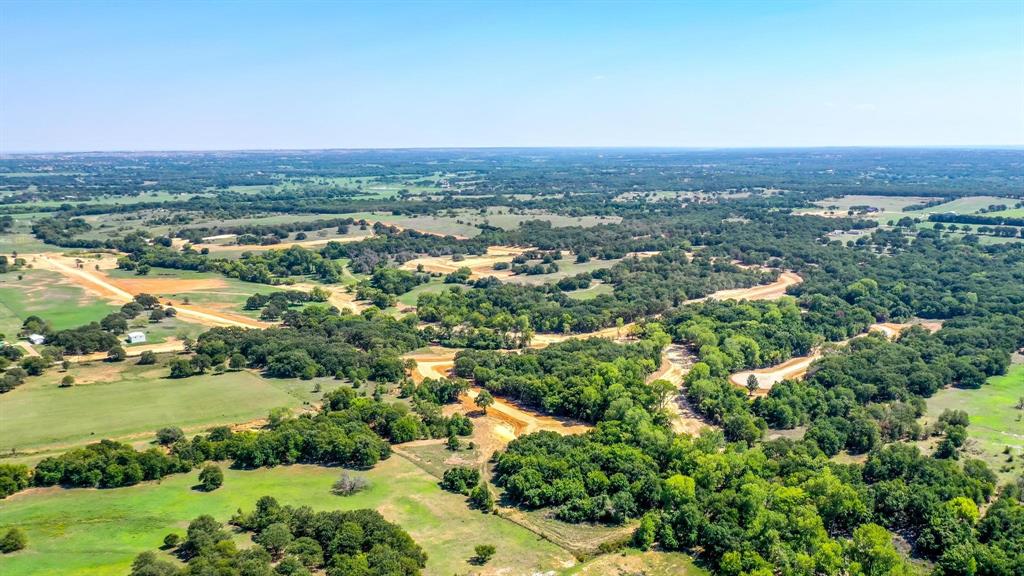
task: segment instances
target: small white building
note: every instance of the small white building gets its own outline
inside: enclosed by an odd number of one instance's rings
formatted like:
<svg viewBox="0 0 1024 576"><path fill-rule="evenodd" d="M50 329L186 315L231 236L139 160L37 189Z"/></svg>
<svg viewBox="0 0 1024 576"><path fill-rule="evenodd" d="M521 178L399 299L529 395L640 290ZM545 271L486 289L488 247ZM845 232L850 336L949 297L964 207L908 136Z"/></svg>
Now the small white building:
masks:
<svg viewBox="0 0 1024 576"><path fill-rule="evenodd" d="M46 339L45 336L38 334L30 334L28 337L29 342L34 345L40 345L44 343Z"/></svg>
<svg viewBox="0 0 1024 576"><path fill-rule="evenodd" d="M143 332L139 331L135 331L127 333L127 339L128 343L133 344L142 343L146 342L146 336Z"/></svg>

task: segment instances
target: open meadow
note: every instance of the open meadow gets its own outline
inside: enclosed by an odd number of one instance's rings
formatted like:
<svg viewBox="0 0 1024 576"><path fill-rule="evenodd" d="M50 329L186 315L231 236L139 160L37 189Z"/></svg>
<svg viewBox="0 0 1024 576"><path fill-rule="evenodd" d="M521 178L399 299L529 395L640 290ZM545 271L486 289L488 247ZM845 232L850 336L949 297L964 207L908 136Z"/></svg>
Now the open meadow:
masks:
<svg viewBox="0 0 1024 576"><path fill-rule="evenodd" d="M167 362L172 355L162 355L158 364L140 366L134 358L118 363L100 361L73 365L66 371L54 370L0 397L0 453L15 451L25 459L35 460L44 455L105 438L134 442L148 442L158 428L175 425L191 432L198 432L215 425L234 425L265 418L271 409L281 407L297 410L316 402L322 394L340 384L332 379L319 379L315 382L292 379L268 379L247 370L172 379L168 377ZM67 375L73 376L75 384L67 388L59 387L60 381ZM318 381L323 392L310 392Z"/></svg>
<svg viewBox="0 0 1024 576"><path fill-rule="evenodd" d="M224 487L209 493L193 490L197 473L179 474L159 482L108 490L42 489L0 502L1 523L23 526L34 545L28 550L0 558L0 572L7 576L61 576L72 573L87 576L123 576L137 553L158 548L167 532L184 533L189 520L206 513L225 523L238 509L251 510L260 496L272 495L282 503L322 510L369 508L377 510L387 519L403 526L428 554L427 576L448 576L473 570L470 560L475 544L494 543L498 552L481 574L528 574L562 570L577 563L570 554L511 522L467 508L463 497L439 489L437 479L396 454L369 471L355 473L369 480L369 489L348 497L331 495L331 485L342 474L339 468L296 465L250 471L225 469Z"/></svg>
<svg viewBox="0 0 1024 576"><path fill-rule="evenodd" d="M924 419L925 423L933 422L945 410L964 410L969 416L967 453L973 457L983 459L1004 479L1009 480L1024 473L1024 408L1020 407L1024 399L1024 363L1012 364L1006 375L991 377L984 386L975 390L956 388L947 388L938 392L927 401L928 411Z"/></svg>

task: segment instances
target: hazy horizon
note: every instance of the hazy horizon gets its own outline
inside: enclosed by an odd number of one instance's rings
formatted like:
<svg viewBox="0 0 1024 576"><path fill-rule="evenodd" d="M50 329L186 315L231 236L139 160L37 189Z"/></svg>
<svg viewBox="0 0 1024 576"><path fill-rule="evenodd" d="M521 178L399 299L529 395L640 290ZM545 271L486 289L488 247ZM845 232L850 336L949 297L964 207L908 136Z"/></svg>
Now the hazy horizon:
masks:
<svg viewBox="0 0 1024 576"><path fill-rule="evenodd" d="M285 3L235 4L12 2L0 4L0 153L485 148L670 148L674 149L1024 147L1024 2L932 3L777 2L685 3Z"/></svg>

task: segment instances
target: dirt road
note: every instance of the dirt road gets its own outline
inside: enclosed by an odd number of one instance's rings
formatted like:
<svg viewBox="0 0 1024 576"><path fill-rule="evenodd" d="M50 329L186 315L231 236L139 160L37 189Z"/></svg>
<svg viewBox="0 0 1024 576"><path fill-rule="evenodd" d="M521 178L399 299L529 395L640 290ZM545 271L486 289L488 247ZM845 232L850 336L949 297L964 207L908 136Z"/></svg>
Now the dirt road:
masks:
<svg viewBox="0 0 1024 576"><path fill-rule="evenodd" d="M784 296L788 287L802 282L802 278L794 272L782 272L774 282L748 288L722 290L701 298L684 301L684 304L693 304L713 299L718 300L734 299L759 300L768 300L777 299ZM577 338L583 339L593 337L601 337L620 341L628 337L632 329L636 326L636 322L625 324L622 328L612 327L581 334L536 334L530 344L530 348L543 348L552 344L558 343Z"/></svg>
<svg viewBox="0 0 1024 576"><path fill-rule="evenodd" d="M131 357L139 356L144 352L164 353L173 352L181 352L185 350L184 342L175 338L169 338L166 342L134 346L125 348L126 356ZM74 363L101 361L105 360L107 356L107 352L99 352L89 354L64 356L64 359Z"/></svg>
<svg viewBox="0 0 1024 576"><path fill-rule="evenodd" d="M919 325L933 333L942 327L940 322L915 322L913 323L880 323L871 325L866 333L839 342L829 343L806 356L795 357L775 366L761 369L738 372L730 376L730 382L739 387L746 387L747 379L752 375L758 379L758 387L754 395L766 395L775 384L787 379L798 379L804 376L813 362L821 357L828 351L845 345L855 338L859 338L873 331L882 332L887 338L892 339L904 330L912 326Z"/></svg>
<svg viewBox="0 0 1024 576"><path fill-rule="evenodd" d="M41 254L32 261L35 267L60 273L73 282L115 304L123 304L134 300L134 295L121 282L104 274L100 263L101 270L90 269L87 267L98 263L86 260L84 267L79 268L74 259L51 253ZM199 306L172 301L172 305L177 312L177 318L209 326L236 326L246 328L264 328L272 325L240 315L216 311ZM130 281L125 281L130 285Z"/></svg>

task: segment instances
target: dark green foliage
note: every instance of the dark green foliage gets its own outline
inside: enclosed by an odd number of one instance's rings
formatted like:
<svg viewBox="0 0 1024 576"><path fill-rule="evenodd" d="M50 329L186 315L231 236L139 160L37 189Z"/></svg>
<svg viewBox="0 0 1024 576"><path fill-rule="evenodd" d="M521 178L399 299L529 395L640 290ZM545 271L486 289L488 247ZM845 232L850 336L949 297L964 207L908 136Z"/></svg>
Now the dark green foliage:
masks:
<svg viewBox="0 0 1024 576"><path fill-rule="evenodd" d="M457 493L468 495L480 482L480 473L476 468L470 467L459 466L447 469L444 473L440 486L446 490Z"/></svg>
<svg viewBox="0 0 1024 576"><path fill-rule="evenodd" d="M30 480L28 467L24 465L10 464L0 464L0 499L4 498L12 494L28 487Z"/></svg>
<svg viewBox="0 0 1024 576"><path fill-rule="evenodd" d="M649 409L655 404L655 396L645 384L645 379L660 362L660 351L665 339L663 333L657 333L655 325L650 325L652 337L631 345L620 345L605 339L572 340L540 350L527 350L520 354L509 354L487 351L464 350L456 356L455 371L458 376L470 379L498 396L506 396L549 413L569 416L594 422L606 417L617 418L634 406Z"/></svg>
<svg viewBox="0 0 1024 576"><path fill-rule="evenodd" d="M6 554L18 551L24 549L27 544L27 538L24 532L19 527L9 527L0 539L0 553Z"/></svg>
<svg viewBox="0 0 1024 576"><path fill-rule="evenodd" d="M223 472L216 464L207 464L201 470L198 478L200 491L210 492L220 487L223 483Z"/></svg>
<svg viewBox="0 0 1024 576"><path fill-rule="evenodd" d="M141 481L158 479L169 474L187 471L192 467L175 456L169 456L154 448L137 453L131 446L108 440L103 440L98 443L71 450L60 455L45 458L36 465L32 478L33 484L37 486L61 485L68 487L94 487L111 488L136 484Z"/></svg>

